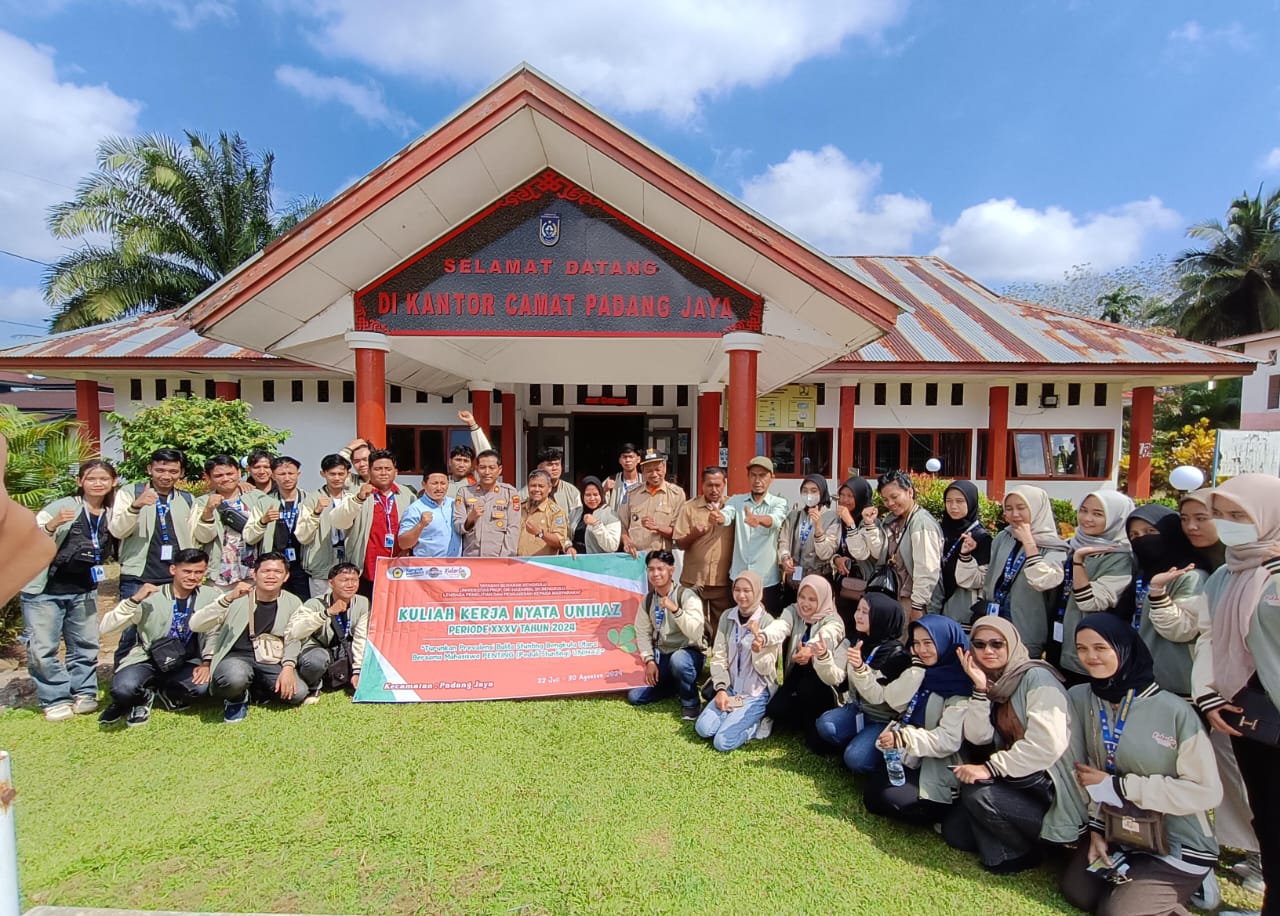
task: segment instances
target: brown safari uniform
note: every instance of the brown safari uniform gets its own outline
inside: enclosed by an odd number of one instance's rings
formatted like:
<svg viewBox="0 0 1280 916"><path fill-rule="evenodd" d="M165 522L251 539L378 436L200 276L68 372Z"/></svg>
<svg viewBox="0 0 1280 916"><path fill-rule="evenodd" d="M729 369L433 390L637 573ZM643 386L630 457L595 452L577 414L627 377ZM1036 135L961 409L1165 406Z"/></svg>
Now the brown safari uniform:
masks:
<svg viewBox="0 0 1280 916"><path fill-rule="evenodd" d="M685 539L694 527L704 527L709 531L686 548L679 584L697 589L705 602L708 645L713 643L721 614L734 605L729 574L732 561L734 540L734 527L712 523L705 498L699 497L683 504L674 526L675 540Z"/></svg>
<svg viewBox="0 0 1280 916"><path fill-rule="evenodd" d="M622 522L627 528L630 539L637 551L646 551L662 549L673 550L673 541L645 528L642 523L645 516L651 516L660 527L672 527L687 497L681 487L665 481L655 493L650 493L646 485L631 491L622 509L623 515Z"/></svg>
<svg viewBox="0 0 1280 916"><path fill-rule="evenodd" d="M562 545L568 541L567 517L563 509L551 498L547 498L536 508L527 503L523 505L522 516L519 521L520 529L518 545L518 556L525 557L555 555L561 552L551 547L544 539L529 532L526 526L531 520L540 531L559 534Z"/></svg>
<svg viewBox="0 0 1280 916"><path fill-rule="evenodd" d="M519 499L515 487L499 482L492 491L485 493L476 485L461 487L455 500L453 520L455 529L462 538L464 557L516 557L521 524ZM483 511L470 533L464 529L464 522L470 510L477 502L482 505Z"/></svg>

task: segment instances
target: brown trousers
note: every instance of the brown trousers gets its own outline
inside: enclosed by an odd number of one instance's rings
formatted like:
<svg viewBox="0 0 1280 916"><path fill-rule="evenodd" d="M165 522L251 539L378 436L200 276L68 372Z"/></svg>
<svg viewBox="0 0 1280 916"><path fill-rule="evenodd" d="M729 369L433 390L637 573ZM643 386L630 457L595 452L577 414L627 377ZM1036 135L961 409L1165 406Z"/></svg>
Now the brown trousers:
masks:
<svg viewBox="0 0 1280 916"><path fill-rule="evenodd" d="M1151 856L1128 853L1130 882L1115 886L1087 871L1089 863L1088 838L1086 834L1080 838L1080 845L1062 877L1061 888L1064 897L1075 907L1098 916L1168 916L1172 914L1190 914L1185 905L1203 882L1204 875L1190 874L1170 866Z"/></svg>

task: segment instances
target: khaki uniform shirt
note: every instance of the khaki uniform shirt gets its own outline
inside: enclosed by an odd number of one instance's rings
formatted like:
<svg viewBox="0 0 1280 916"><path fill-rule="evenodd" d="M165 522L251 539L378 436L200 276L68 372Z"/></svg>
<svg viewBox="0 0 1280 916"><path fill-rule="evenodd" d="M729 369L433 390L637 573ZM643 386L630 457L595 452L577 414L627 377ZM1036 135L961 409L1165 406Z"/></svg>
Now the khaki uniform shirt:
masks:
<svg viewBox="0 0 1280 916"><path fill-rule="evenodd" d="M539 530L560 535L562 545L567 544L568 540L567 518L563 509L548 497L536 508L529 504L523 504L520 522L520 532L518 546L518 556L525 557L555 555L561 552L527 530L527 523L532 521Z"/></svg>
<svg viewBox="0 0 1280 916"><path fill-rule="evenodd" d="M519 498L515 489L508 484L498 483L491 492L483 492L478 485L462 487L455 500L453 520L455 528L463 539L463 557L516 557L521 525ZM478 503L484 509L471 531L464 530L464 522L471 508Z"/></svg>
<svg viewBox="0 0 1280 916"><path fill-rule="evenodd" d="M709 531L686 548L680 581L687 586L725 587L730 585L729 572L732 560L734 537L734 527L718 525L710 521L710 511L704 497L685 502L678 515L674 527L674 537L677 541L686 537L694 527L704 527Z"/></svg>
<svg viewBox="0 0 1280 916"><path fill-rule="evenodd" d="M645 516L651 516L660 527L672 527L686 499L683 489L671 483L663 483L656 493L650 493L646 486L632 491L623 507L622 521L637 552L662 549L669 550L673 548L673 540L645 528L642 523Z"/></svg>

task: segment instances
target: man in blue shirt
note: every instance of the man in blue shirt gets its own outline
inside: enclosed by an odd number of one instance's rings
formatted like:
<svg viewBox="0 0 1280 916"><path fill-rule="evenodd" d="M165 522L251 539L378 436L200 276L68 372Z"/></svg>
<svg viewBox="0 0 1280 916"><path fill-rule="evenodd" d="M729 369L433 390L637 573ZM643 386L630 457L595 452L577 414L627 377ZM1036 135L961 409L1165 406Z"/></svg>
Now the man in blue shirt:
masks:
<svg viewBox="0 0 1280 916"><path fill-rule="evenodd" d="M442 471L431 471L426 477L422 493L404 513L400 521L398 536L398 545L402 551L410 550L414 557L459 558L462 554L461 538L453 526L454 497L448 496L449 476Z"/></svg>
<svg viewBox="0 0 1280 916"><path fill-rule="evenodd" d="M711 515L711 522L735 527L733 555L730 571L731 582L744 571L751 570L760 575L764 586L762 602L766 610L776 618L782 611L781 576L778 563L778 538L788 511L787 499L769 492L773 479L774 465L768 457L758 455L747 464L750 493L732 496L721 511Z"/></svg>

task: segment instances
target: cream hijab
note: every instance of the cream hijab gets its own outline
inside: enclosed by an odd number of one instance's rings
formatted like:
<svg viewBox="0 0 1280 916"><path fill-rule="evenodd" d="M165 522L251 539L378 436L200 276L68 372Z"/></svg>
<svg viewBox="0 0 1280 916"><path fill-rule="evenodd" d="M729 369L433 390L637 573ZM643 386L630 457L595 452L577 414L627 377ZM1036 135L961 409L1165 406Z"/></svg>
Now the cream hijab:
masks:
<svg viewBox="0 0 1280 916"><path fill-rule="evenodd" d="M1027 504L1031 519L1030 523L1034 540L1037 546L1042 549L1053 548L1066 548L1066 542L1059 536L1057 523L1054 518L1050 498L1044 490L1038 487L1027 485L1018 485L1009 489L1006 498L1011 495L1018 496Z"/></svg>

